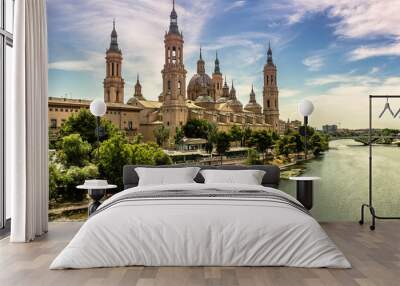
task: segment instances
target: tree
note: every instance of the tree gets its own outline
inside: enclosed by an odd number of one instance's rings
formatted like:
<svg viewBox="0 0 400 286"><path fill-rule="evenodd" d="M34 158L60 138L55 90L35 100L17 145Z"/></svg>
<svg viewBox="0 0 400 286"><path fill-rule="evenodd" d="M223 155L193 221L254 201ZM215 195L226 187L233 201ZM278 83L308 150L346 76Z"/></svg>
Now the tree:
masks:
<svg viewBox="0 0 400 286"><path fill-rule="evenodd" d="M71 134L80 134L81 138L89 143L93 146L97 142L96 127L96 118L86 109L81 109L78 113L71 115L62 125L60 131L60 136L61 138ZM104 130L101 135L100 141L106 140L111 137L117 132L117 128L108 120L103 117L100 122L100 130Z"/></svg>
<svg viewBox="0 0 400 286"><path fill-rule="evenodd" d="M153 143L140 143L142 144L131 145L129 146L130 150L130 164L151 165L168 165L172 163L170 158L157 144Z"/></svg>
<svg viewBox="0 0 400 286"><path fill-rule="evenodd" d="M242 129L237 125L233 125L230 129L229 131L229 135L230 135L232 141L236 142L240 142L240 145L242 145L242 141L243 135Z"/></svg>
<svg viewBox="0 0 400 286"><path fill-rule="evenodd" d="M221 166L223 162L223 156L230 148L230 142L231 140L230 135L224 132L218 132L217 136L216 137L216 150L219 155L220 155L221 159Z"/></svg>
<svg viewBox="0 0 400 286"><path fill-rule="evenodd" d="M117 134L112 137L104 141L100 144L99 153L99 160L98 164L101 176L110 180L118 186L122 187L122 174L123 166L131 163L132 151L129 144L127 138L121 134Z"/></svg>
<svg viewBox="0 0 400 286"><path fill-rule="evenodd" d="M259 131L253 132L251 139L250 137L250 142L251 146L254 146L258 152L260 152L263 156L263 161L265 161L265 154L270 147L271 149L272 143L272 138L270 134L267 130L263 130Z"/></svg>
<svg viewBox="0 0 400 286"><path fill-rule="evenodd" d="M216 124L212 123L209 124L209 125L207 137L207 142L205 148L207 153L212 154L218 133L218 130Z"/></svg>
<svg viewBox="0 0 400 286"><path fill-rule="evenodd" d="M295 145L294 138L290 135L285 135L278 140L275 145L276 151L279 155L283 155L289 158L289 155L295 151L296 143Z"/></svg>
<svg viewBox="0 0 400 286"><path fill-rule="evenodd" d="M139 144L143 142L143 140L144 136L140 133L139 133L135 136L133 137L135 138L133 138L131 143L134 144Z"/></svg>
<svg viewBox="0 0 400 286"><path fill-rule="evenodd" d="M273 131L272 130L271 137L272 141L275 142L278 140L279 140L280 137L277 132Z"/></svg>
<svg viewBox="0 0 400 286"><path fill-rule="evenodd" d="M170 132L168 128L167 128L163 125L160 126L154 130L154 135L156 139L156 141L159 146L163 146L169 137Z"/></svg>
<svg viewBox="0 0 400 286"><path fill-rule="evenodd" d="M298 133L300 132L293 132L292 134L293 140L295 144L295 151L296 153L300 153L304 151L304 142L303 137Z"/></svg>
<svg viewBox="0 0 400 286"><path fill-rule="evenodd" d="M246 160L246 164L249 165L262 165L263 163L260 159L259 153L255 149L251 148L248 151L248 155Z"/></svg>
<svg viewBox="0 0 400 286"><path fill-rule="evenodd" d="M183 144L184 134L183 129L178 127L177 126L176 131L174 138L174 142L176 146L181 146Z"/></svg>
<svg viewBox="0 0 400 286"><path fill-rule="evenodd" d="M328 142L327 138L323 137L319 132L315 132L311 137L309 142L310 148L315 156L319 156L321 153L321 152L325 151L329 149Z"/></svg>
<svg viewBox="0 0 400 286"><path fill-rule="evenodd" d="M208 133L212 127L209 126L211 125L207 120L201 119L191 119L183 126L183 130L186 137L189 138L200 138L207 139L208 135Z"/></svg>
<svg viewBox="0 0 400 286"><path fill-rule="evenodd" d="M244 128L242 132L243 136L242 142L243 140L243 146L247 146L249 145L249 141L252 136L252 132L251 128L247 126L247 127Z"/></svg>
<svg viewBox="0 0 400 286"><path fill-rule="evenodd" d="M89 157L91 149L91 145L85 141L84 142L79 134L72 134L66 136L62 138L60 143L61 149L59 152L59 157L66 166L76 166L81 167L87 164L89 160Z"/></svg>

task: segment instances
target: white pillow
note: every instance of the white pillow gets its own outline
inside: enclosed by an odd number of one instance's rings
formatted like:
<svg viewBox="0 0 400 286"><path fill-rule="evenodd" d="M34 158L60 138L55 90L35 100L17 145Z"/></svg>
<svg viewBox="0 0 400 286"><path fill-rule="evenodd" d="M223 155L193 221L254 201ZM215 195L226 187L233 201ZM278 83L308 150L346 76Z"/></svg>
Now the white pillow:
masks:
<svg viewBox="0 0 400 286"><path fill-rule="evenodd" d="M138 175L139 179L138 186L159 185L172 184L176 184L195 183L194 179L201 168L195 167L173 168L152 168L138 167L134 169Z"/></svg>
<svg viewBox="0 0 400 286"><path fill-rule="evenodd" d="M238 184L257 185L261 185L262 181L266 171L258 170L203 170L199 173L201 173L205 180L205 184L216 183Z"/></svg>

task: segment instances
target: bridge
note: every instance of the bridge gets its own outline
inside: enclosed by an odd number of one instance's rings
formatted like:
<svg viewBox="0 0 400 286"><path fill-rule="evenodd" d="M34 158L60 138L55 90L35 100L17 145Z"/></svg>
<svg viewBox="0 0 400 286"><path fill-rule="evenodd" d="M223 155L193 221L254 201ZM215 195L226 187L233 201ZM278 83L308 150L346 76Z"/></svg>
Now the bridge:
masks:
<svg viewBox="0 0 400 286"><path fill-rule="evenodd" d="M365 135L366 136L350 136L334 137L330 137L330 141L346 139L351 139L359 143L361 143L364 145L369 145L369 136ZM380 143L385 144L383 143L389 144L394 140L400 138L397 136L372 136L371 142L374 143Z"/></svg>

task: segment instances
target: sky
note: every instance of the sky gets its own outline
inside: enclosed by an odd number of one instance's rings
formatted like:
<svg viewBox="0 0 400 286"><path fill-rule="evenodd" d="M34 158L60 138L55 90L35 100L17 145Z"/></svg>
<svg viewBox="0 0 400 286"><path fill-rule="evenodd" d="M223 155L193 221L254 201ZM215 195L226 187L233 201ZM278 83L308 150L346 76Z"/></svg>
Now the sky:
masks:
<svg viewBox="0 0 400 286"><path fill-rule="evenodd" d="M302 99L311 100L316 108L310 118L310 124L319 128L324 124L336 124L342 128L364 128L368 126L368 94L400 94L400 0L242 0L238 1L218 0L203 0L199 1L175 0L179 27L184 37L184 63L188 72L187 83L195 72L201 45L207 73L211 75L214 68L215 52L219 55L221 70L229 82L233 80L239 98L244 104L248 102L252 83L255 90L258 102L262 104L263 71L269 41L272 45L273 58L278 70L280 119L301 119L296 108ZM163 37L169 25L169 18L173 0L47 0L49 55L49 96L92 99L103 98L103 81L105 74L105 52L109 45L113 19L115 18L119 44L123 54L122 75L125 80L125 102L133 95L136 75L140 74L143 94L147 99L156 100L162 89L161 71L163 67L164 54ZM375 127L400 128L400 118L395 119L388 113L377 119L386 102L384 98L375 102L373 112ZM395 113L400 107L400 100L393 99L389 102Z"/></svg>

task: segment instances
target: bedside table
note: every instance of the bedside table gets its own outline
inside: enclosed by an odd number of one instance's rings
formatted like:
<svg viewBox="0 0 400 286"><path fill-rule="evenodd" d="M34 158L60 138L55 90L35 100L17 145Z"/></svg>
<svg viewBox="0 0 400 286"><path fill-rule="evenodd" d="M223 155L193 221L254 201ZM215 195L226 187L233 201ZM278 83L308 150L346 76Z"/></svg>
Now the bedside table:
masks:
<svg viewBox="0 0 400 286"><path fill-rule="evenodd" d="M296 197L299 202L303 204L306 209L311 210L313 206L313 183L315 180L319 180L322 178L318 177L289 177L290 180L296 181Z"/></svg>
<svg viewBox="0 0 400 286"><path fill-rule="evenodd" d="M106 193L107 188L108 189L113 189L118 187L115 185L110 185L108 184L106 185L99 186L84 184L76 187L78 189L86 189L92 201L88 208L88 215L90 216L101 204L100 200L103 198Z"/></svg>

